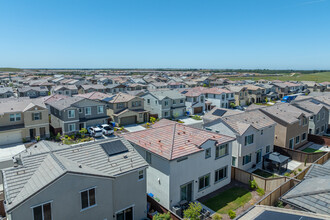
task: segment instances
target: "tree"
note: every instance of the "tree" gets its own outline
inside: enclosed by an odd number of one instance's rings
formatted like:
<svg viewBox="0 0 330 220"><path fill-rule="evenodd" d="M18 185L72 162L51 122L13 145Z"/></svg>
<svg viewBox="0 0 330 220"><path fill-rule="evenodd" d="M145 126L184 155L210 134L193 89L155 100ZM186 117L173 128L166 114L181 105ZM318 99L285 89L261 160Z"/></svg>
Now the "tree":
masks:
<svg viewBox="0 0 330 220"><path fill-rule="evenodd" d="M59 141L61 137L61 134L58 132L56 137L55 138L56 141Z"/></svg>
<svg viewBox="0 0 330 220"><path fill-rule="evenodd" d="M236 106L235 103L231 102L233 103L230 103L230 108L234 108Z"/></svg>
<svg viewBox="0 0 330 220"><path fill-rule="evenodd" d="M86 128L82 128L79 132L80 133L82 138L84 138L86 133L88 132Z"/></svg>
<svg viewBox="0 0 330 220"><path fill-rule="evenodd" d="M155 117L150 117L150 121L153 125L155 123L156 119Z"/></svg>
<svg viewBox="0 0 330 220"><path fill-rule="evenodd" d="M153 220L172 220L170 213L171 212L166 212L168 213L162 213L164 214L157 213L154 217L153 215Z"/></svg>
<svg viewBox="0 0 330 220"><path fill-rule="evenodd" d="M199 217L202 209L202 205L200 203L194 202L195 203L190 203L188 209L184 210L184 218L186 219L197 220L201 219Z"/></svg>

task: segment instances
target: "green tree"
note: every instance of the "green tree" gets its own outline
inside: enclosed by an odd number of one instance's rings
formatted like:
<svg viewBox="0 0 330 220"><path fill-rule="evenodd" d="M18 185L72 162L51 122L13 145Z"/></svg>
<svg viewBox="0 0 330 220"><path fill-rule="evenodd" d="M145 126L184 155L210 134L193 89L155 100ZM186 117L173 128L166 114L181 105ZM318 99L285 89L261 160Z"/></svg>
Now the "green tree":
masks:
<svg viewBox="0 0 330 220"><path fill-rule="evenodd" d="M234 108L236 106L235 103L231 102L233 103L230 103L230 108Z"/></svg>
<svg viewBox="0 0 330 220"><path fill-rule="evenodd" d="M150 117L150 121L153 125L155 123L156 119L155 117Z"/></svg>
<svg viewBox="0 0 330 220"><path fill-rule="evenodd" d="M80 133L82 138L84 138L86 133L88 132L86 128L82 128L79 132Z"/></svg>
<svg viewBox="0 0 330 220"><path fill-rule="evenodd" d="M202 209L202 205L200 203L194 202L196 203L191 203L189 204L189 208L185 210L184 211L184 218L187 219L195 220L199 220L200 213Z"/></svg>
<svg viewBox="0 0 330 220"><path fill-rule="evenodd" d="M157 213L154 217L153 215L153 220L172 220L170 213L171 212L166 212L168 213L162 213L164 214Z"/></svg>
<svg viewBox="0 0 330 220"><path fill-rule="evenodd" d="M59 141L61 137L61 134L59 133L58 132L55 138L56 141Z"/></svg>

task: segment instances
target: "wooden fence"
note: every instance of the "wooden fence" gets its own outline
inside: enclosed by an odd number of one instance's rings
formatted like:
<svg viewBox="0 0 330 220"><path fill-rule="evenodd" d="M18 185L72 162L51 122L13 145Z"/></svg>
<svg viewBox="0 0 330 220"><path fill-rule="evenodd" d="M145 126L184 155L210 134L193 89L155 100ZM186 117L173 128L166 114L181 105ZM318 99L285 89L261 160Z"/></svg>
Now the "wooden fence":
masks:
<svg viewBox="0 0 330 220"><path fill-rule="evenodd" d="M0 192L0 216L5 217L6 215L4 207L4 202L3 204L4 200L4 196L3 192Z"/></svg>
<svg viewBox="0 0 330 220"><path fill-rule="evenodd" d="M158 202L148 195L147 196L147 202L150 203L152 209L153 209L159 213L165 213L170 212L171 218L173 220L182 220L182 218L181 218L177 215L171 211L167 209L160 204Z"/></svg>
<svg viewBox="0 0 330 220"><path fill-rule="evenodd" d="M323 152L309 153L298 150L290 149L277 146L274 146L274 151L275 151L281 154L289 157L293 160L305 163L312 163L319 159L321 157L327 153L325 152Z"/></svg>
<svg viewBox="0 0 330 220"><path fill-rule="evenodd" d="M321 145L325 145L330 146L330 139L329 137L321 136L314 135L308 134L308 141L310 141Z"/></svg>
<svg viewBox="0 0 330 220"><path fill-rule="evenodd" d="M251 173L248 172L232 166L231 179L234 180L247 184L249 184L249 180L250 181L254 179L260 188L262 188L266 191L271 191L275 189L279 186L287 181L288 177L287 177L265 178L255 174Z"/></svg>
<svg viewBox="0 0 330 220"><path fill-rule="evenodd" d="M256 205L266 205L271 206L275 205L276 201L278 201L279 198L287 192L293 187L299 183L301 181L294 179L289 179L289 180L279 186L271 192L269 193L263 198L258 202L257 201Z"/></svg>

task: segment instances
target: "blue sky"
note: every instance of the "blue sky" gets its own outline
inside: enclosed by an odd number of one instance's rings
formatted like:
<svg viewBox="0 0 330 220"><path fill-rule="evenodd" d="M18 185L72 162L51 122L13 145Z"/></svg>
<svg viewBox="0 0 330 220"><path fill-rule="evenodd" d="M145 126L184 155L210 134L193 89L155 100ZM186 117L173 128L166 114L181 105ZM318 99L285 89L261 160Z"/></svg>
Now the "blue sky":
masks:
<svg viewBox="0 0 330 220"><path fill-rule="evenodd" d="M0 66L5 67L40 68L258 68L281 69L330 69L330 0L170 0L88 0L0 0Z"/></svg>

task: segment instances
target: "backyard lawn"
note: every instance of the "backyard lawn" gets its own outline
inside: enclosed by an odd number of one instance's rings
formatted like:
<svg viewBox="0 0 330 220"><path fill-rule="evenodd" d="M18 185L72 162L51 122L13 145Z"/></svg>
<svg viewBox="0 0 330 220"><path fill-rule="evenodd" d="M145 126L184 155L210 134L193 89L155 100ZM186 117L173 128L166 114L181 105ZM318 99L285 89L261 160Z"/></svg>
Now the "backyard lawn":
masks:
<svg viewBox="0 0 330 220"><path fill-rule="evenodd" d="M253 172L253 173L262 177L267 178L273 178L278 177L278 176L269 172L261 170L262 169L258 169Z"/></svg>
<svg viewBox="0 0 330 220"><path fill-rule="evenodd" d="M211 198L204 203L206 206L220 214L227 214L229 210L235 210L248 202L252 199L252 195L250 191L244 188L238 187L233 187L223 192L212 198Z"/></svg>
<svg viewBox="0 0 330 220"><path fill-rule="evenodd" d="M305 148L305 149L301 151L309 153L324 152L321 150L319 150L311 148Z"/></svg>

